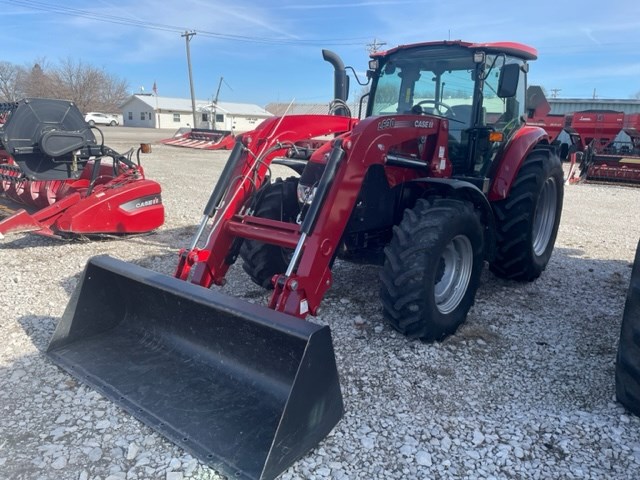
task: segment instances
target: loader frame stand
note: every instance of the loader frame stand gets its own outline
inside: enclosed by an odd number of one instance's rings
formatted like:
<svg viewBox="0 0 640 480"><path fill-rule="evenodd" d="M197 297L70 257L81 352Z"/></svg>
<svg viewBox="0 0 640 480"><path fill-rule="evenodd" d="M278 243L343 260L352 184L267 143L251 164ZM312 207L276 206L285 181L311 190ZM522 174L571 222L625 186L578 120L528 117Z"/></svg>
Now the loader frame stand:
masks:
<svg viewBox="0 0 640 480"><path fill-rule="evenodd" d="M213 468L236 479L273 479L325 438L343 415L343 404L329 328L304 321L109 257L101 256L90 260L48 347L47 354L56 363Z"/></svg>

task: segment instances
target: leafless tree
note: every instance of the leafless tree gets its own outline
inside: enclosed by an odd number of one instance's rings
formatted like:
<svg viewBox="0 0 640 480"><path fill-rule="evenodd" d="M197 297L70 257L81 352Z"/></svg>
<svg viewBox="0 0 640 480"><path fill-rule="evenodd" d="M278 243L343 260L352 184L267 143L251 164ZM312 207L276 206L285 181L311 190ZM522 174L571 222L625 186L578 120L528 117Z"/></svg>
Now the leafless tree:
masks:
<svg viewBox="0 0 640 480"><path fill-rule="evenodd" d="M74 101L80 110L85 112L91 110L91 105L94 94L100 83L100 73L94 66L86 65L81 61L75 61L67 59L62 61L58 67L51 73L57 86L60 97Z"/></svg>
<svg viewBox="0 0 640 480"><path fill-rule="evenodd" d="M5 102L13 102L17 101L25 95L22 88L22 81L24 78L25 73L23 68L17 65L4 61L0 61L0 101Z"/></svg>
<svg viewBox="0 0 640 480"><path fill-rule="evenodd" d="M31 67L25 69L24 77L21 82L24 96L29 97L52 98L63 98L58 95L58 91L54 80L49 72L50 68L48 62L44 59L37 59Z"/></svg>
<svg viewBox="0 0 640 480"><path fill-rule="evenodd" d="M633 96L634 99L640 99L640 91L636 92Z"/></svg>
<svg viewBox="0 0 640 480"><path fill-rule="evenodd" d="M0 61L0 101L13 102L25 97L54 98L72 100L82 112L95 111L101 111L109 113L115 113L119 111L119 107L128 97L128 85L126 81L108 73L103 69L88 64L80 60L67 59L62 61L56 66L52 66L44 59L39 59L27 67L21 67L8 62Z"/></svg>
<svg viewBox="0 0 640 480"><path fill-rule="evenodd" d="M120 106L128 96L128 86L126 81L117 78L104 70L78 60L66 59L60 63L59 67L54 70L52 75L62 96L75 102L79 109L84 112L91 111L118 112Z"/></svg>
<svg viewBox="0 0 640 480"><path fill-rule="evenodd" d="M99 110L112 113L118 112L120 111L120 107L129 96L129 90L128 83L124 80L111 75L105 75L103 79L101 87L99 90L98 99L101 105Z"/></svg>

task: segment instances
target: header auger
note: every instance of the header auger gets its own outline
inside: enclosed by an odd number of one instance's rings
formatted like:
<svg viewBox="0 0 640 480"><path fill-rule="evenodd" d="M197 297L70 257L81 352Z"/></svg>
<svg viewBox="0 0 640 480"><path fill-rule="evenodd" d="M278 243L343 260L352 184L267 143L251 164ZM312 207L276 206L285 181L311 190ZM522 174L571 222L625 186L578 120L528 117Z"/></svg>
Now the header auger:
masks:
<svg viewBox="0 0 640 480"><path fill-rule="evenodd" d="M316 314L332 281L332 265L336 259L381 265L380 297L384 315L392 327L410 337L434 342L454 333L471 309L485 261L499 277L530 282L542 274L552 253L562 210L563 182L561 163L544 129L524 123L527 63L537 57L534 49L521 44L445 41L403 46L371 55L368 74L371 83L364 120L346 117L347 74L336 54L325 51L323 56L335 67L334 115L291 115L267 119L255 130L237 137L228 161L210 197L190 245L181 250L174 279L107 257L91 259L47 350L53 360L216 469L234 478L273 479L323 438L342 416L342 401L329 330L302 319ZM228 268L239 259L254 283L273 290L267 307L220 295L209 287L224 284ZM289 178L272 180L270 166L283 164L293 169Z"/></svg>

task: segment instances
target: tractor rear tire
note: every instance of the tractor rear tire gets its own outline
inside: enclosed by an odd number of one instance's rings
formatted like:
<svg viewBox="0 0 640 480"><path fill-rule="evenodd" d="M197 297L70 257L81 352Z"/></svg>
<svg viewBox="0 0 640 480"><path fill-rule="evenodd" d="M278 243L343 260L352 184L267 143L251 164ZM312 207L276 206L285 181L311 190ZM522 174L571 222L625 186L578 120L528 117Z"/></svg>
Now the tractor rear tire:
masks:
<svg viewBox="0 0 640 480"><path fill-rule="evenodd" d="M640 416L640 242L637 248L629 289L627 294L618 347L615 372L616 396L619 402L625 406L628 410L636 415Z"/></svg>
<svg viewBox="0 0 640 480"><path fill-rule="evenodd" d="M293 250L253 240L244 240L239 254L243 260L243 269L256 284L268 289L273 288L271 281L273 275L285 272L292 254ZM298 177L291 177L284 179L278 178L272 183L264 187L259 203L255 208L254 216L275 220L294 223L299 212L297 197Z"/></svg>
<svg viewBox="0 0 640 480"><path fill-rule="evenodd" d="M496 221L496 254L490 265L491 271L500 278L523 281L532 281L539 277L546 267L553 251L561 216L564 184L561 160L555 155L535 151L526 158L517 175L508 197L504 200L492 203Z"/></svg>
<svg viewBox="0 0 640 480"><path fill-rule="evenodd" d="M381 274L381 289L380 294L384 315L392 327L410 338L419 338L425 342L438 341L455 332L464 321L474 301L484 262L484 245L483 228L479 217L471 203L452 199L419 199L413 209L406 209L401 223L394 228L392 240L385 250L385 261Z"/></svg>

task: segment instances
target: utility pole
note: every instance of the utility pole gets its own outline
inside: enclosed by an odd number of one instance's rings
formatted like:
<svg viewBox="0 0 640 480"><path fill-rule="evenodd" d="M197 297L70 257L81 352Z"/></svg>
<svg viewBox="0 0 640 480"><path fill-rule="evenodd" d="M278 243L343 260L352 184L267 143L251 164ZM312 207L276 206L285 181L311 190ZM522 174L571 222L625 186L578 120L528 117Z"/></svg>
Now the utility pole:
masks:
<svg viewBox="0 0 640 480"><path fill-rule="evenodd" d="M378 42L376 38L374 38L373 42L366 45L368 48L370 54L376 53L378 51L379 47L381 47L387 44L386 42Z"/></svg>
<svg viewBox="0 0 640 480"><path fill-rule="evenodd" d="M217 107L218 100L221 86L223 81L223 77L221 75L218 85L216 93L212 103L213 103L213 121L212 125L214 130L216 129L216 125Z"/></svg>
<svg viewBox="0 0 640 480"><path fill-rule="evenodd" d="M551 91L551 98L557 98L559 93L562 89L556 88L552 88Z"/></svg>
<svg viewBox="0 0 640 480"><path fill-rule="evenodd" d="M193 122L193 128L197 128L196 115L195 98L194 91L192 75L191 61L190 56L190 44L191 38L197 33L194 31L190 32L186 32L180 36L185 37L186 41L186 49L187 57L190 88L192 106Z"/></svg>

